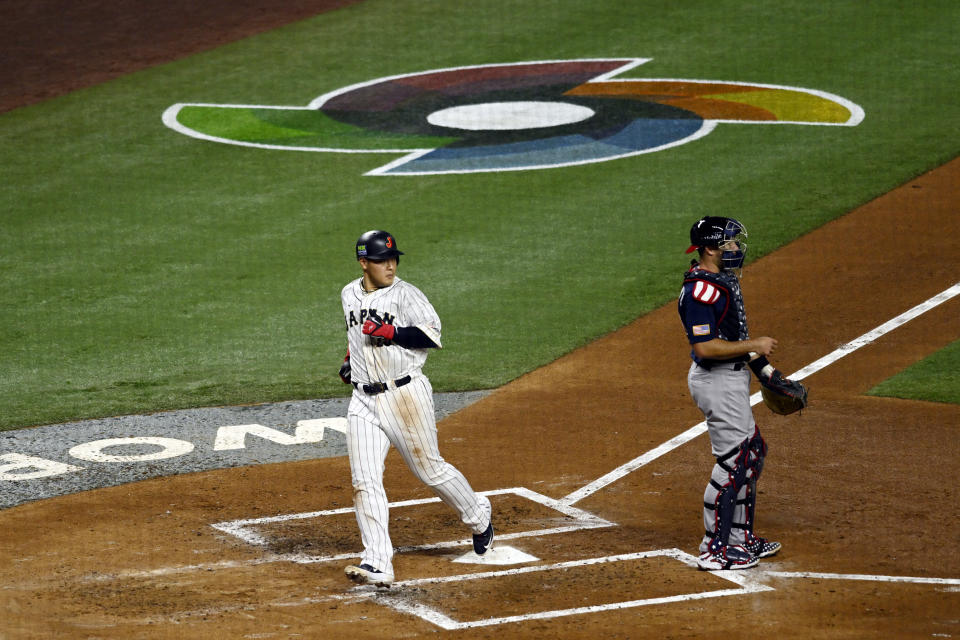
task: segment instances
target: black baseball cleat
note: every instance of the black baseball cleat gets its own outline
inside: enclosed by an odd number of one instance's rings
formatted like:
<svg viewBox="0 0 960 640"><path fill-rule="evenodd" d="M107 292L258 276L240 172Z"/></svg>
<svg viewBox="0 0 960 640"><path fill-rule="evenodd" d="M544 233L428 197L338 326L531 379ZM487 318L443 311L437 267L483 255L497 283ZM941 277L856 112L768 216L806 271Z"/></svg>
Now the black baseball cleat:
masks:
<svg viewBox="0 0 960 640"><path fill-rule="evenodd" d="M758 558L763 558L772 556L778 553L781 548L781 543L773 541L754 535L748 531L746 541L743 546L753 555Z"/></svg>
<svg viewBox="0 0 960 640"><path fill-rule="evenodd" d="M494 537L494 530L491 522L483 533L473 535L473 547L476 554L481 555L485 554L489 548L491 548Z"/></svg>
<svg viewBox="0 0 960 640"><path fill-rule="evenodd" d="M348 578L357 583L362 584L371 584L380 587L389 588L394 580L394 576L374 568L368 564L364 563L357 566L350 565L346 567L345 572Z"/></svg>

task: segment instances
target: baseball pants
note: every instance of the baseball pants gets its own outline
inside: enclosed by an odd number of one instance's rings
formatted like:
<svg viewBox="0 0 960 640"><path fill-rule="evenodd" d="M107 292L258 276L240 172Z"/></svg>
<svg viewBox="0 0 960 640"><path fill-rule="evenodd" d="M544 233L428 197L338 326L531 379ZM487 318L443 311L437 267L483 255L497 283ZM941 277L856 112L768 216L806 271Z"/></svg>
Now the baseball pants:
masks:
<svg viewBox="0 0 960 640"><path fill-rule="evenodd" d="M458 513L462 522L474 533L482 533L490 523L491 507L488 499L475 493L462 473L443 459L439 453L432 387L425 376L417 375L408 385L371 396L359 390L354 391L348 412L347 444L357 521L364 549L361 562L392 574L393 546L388 532L389 510L383 479L385 458L391 445L395 447L416 477L434 491L442 501Z"/></svg>
<svg viewBox="0 0 960 640"><path fill-rule="evenodd" d="M693 363L688 374L688 384L692 397L705 416L714 457L722 457L741 447L754 433L756 427L750 402L750 369L743 363L716 364L708 370ZM718 463L713 466L710 481L705 488L703 517L705 532L716 531L718 512L707 505L715 505L720 488L730 482L730 473ZM747 521L746 501L750 474L748 470L745 483L739 487L728 544L741 546L745 541L745 528ZM700 547L701 552L706 551L711 538L705 535Z"/></svg>

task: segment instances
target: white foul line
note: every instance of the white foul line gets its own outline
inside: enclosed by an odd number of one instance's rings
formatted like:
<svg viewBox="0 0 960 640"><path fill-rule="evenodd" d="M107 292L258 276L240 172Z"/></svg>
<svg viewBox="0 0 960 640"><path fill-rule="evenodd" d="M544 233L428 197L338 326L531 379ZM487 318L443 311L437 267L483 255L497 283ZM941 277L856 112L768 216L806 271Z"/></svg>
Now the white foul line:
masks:
<svg viewBox="0 0 960 640"><path fill-rule="evenodd" d="M872 342L887 333L960 294L960 281L942 292L855 339L839 347L829 354L804 367L788 377L795 380L800 380L830 365L843 357ZM559 500L561 504L572 505L678 447L707 431L706 422L701 422L655 448L615 469L578 490ZM762 398L759 392L751 396L751 406L758 404Z"/></svg>
<svg viewBox="0 0 960 640"><path fill-rule="evenodd" d="M944 291L881 325L873 330L842 346L826 356L792 374L788 378L800 380L829 365L861 347L871 343L883 335L903 325L928 311L960 294L960 281Z"/></svg>
<svg viewBox="0 0 960 640"><path fill-rule="evenodd" d="M960 579L904 576L890 576L859 574L848 574L805 572L793 572L765 571L765 575L781 578L802 578L869 581L884 582L895 582L924 584L960 585Z"/></svg>

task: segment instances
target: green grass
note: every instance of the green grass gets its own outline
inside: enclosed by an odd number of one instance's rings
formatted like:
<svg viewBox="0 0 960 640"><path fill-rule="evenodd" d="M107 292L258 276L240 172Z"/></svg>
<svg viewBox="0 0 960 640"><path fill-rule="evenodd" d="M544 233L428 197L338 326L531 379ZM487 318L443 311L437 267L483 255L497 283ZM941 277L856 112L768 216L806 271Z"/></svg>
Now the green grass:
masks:
<svg viewBox="0 0 960 640"><path fill-rule="evenodd" d="M892 377L879 384L869 391L868 395L947 403L960 404L960 341L957 341Z"/></svg>
<svg viewBox="0 0 960 640"><path fill-rule="evenodd" d="M487 0L452 5L441 1L372 0L54 100L0 115L0 271L0 428L173 408L341 395L346 393L336 374L346 346L338 292L358 272L351 245L368 228L384 228L395 234L405 255L399 274L424 289L443 319L445 349L431 356L426 370L439 391L496 387L630 321L676 297L690 223L705 213L733 213L749 227L754 259L957 155L960 106L955 96L960 80L957 2L927 2L906 10L900 2L779 2L749 8L738 2L539 2ZM604 163L551 170L429 177L364 177L392 156L256 150L195 140L168 130L159 117L174 102L301 105L328 91L385 76L453 66L532 60L625 56L652 57L634 76L758 82L811 88L838 94L864 107L866 118L858 128L724 124L701 140L667 151Z"/></svg>

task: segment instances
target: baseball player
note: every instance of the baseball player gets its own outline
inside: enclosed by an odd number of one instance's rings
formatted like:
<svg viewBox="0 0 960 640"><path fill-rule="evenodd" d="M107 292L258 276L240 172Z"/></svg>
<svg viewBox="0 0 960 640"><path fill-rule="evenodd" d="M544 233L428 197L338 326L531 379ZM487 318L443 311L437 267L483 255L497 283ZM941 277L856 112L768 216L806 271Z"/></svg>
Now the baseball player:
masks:
<svg viewBox="0 0 960 640"><path fill-rule="evenodd" d="M359 564L346 567L346 575L354 581L388 588L395 578L392 565L393 549L388 530L388 502L383 483L385 457L391 444L397 449L412 472L458 513L463 523L473 531L473 550L481 556L491 547L494 535L489 499L474 492L464 475L440 456L431 384L422 371L429 349L441 347L441 322L426 296L418 288L396 276L400 255L395 238L385 231L373 230L361 235L354 247L363 275L343 288L341 297L347 332L348 352L340 371L341 379L354 387L348 410L347 444L357 521L364 550Z"/></svg>
<svg viewBox="0 0 960 640"><path fill-rule="evenodd" d="M691 245L687 252L699 251L699 261L694 260L685 275L678 303L679 314L692 348L688 385L692 397L705 416L713 454L716 462L704 494L703 518L705 531L699 550L698 567L704 570L744 569L755 566L760 558L775 555L782 546L754 534L754 517L758 478L762 470L767 447L756 425L750 402L750 371L767 381L775 370L766 358L774 352L778 342L770 337L750 338L739 280L746 249L746 231L740 222L728 217L706 216L695 223L690 231Z"/></svg>

